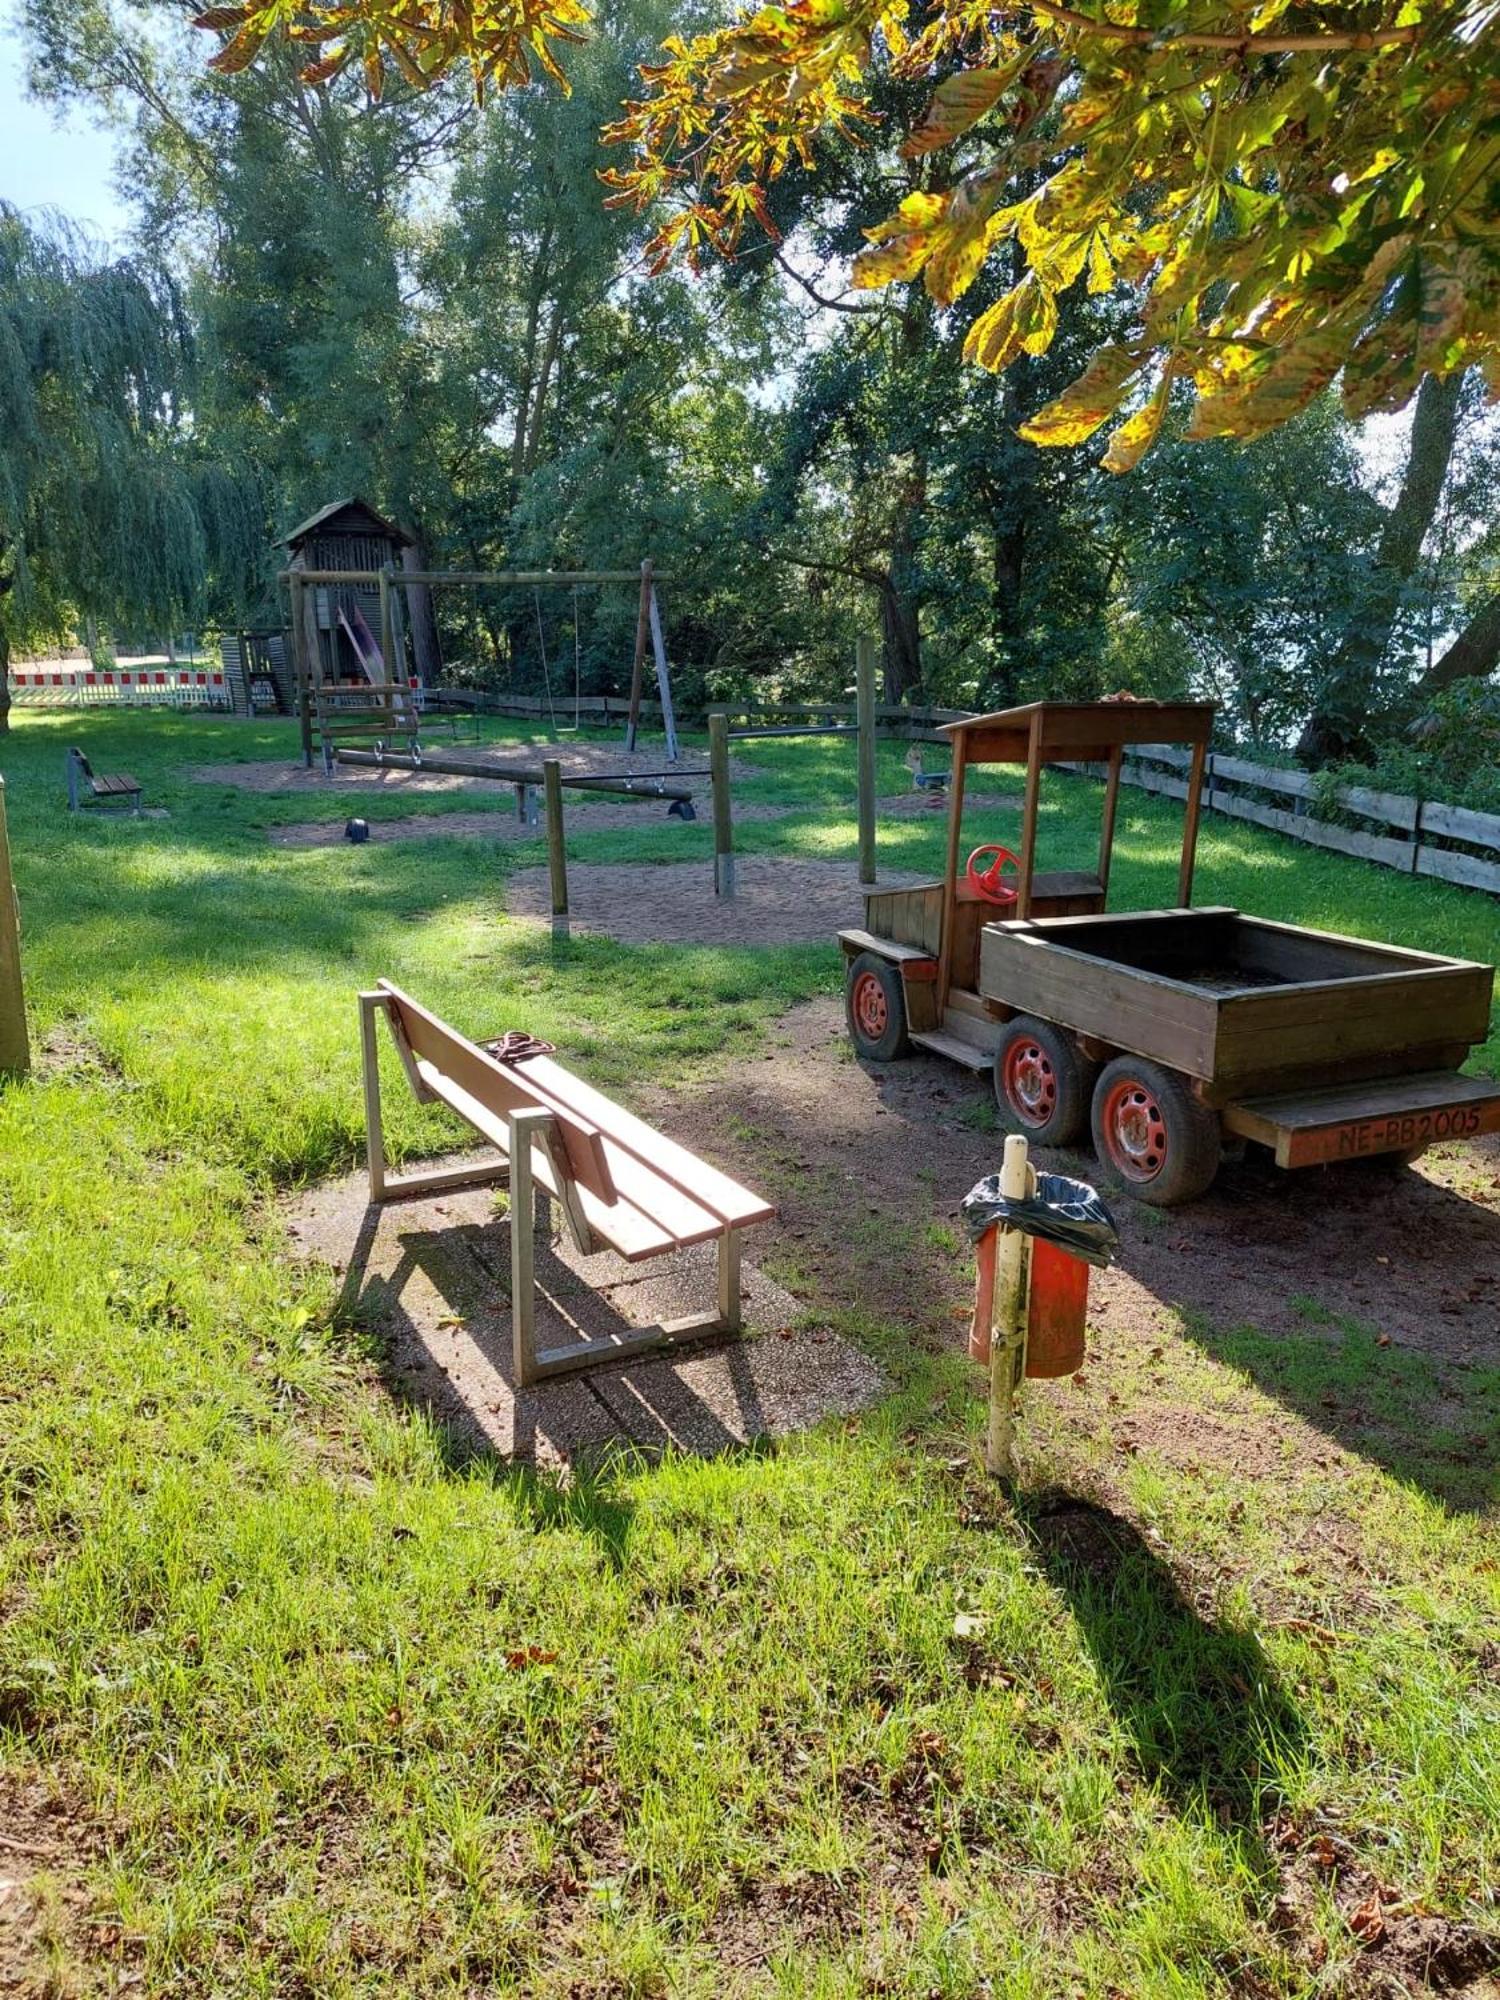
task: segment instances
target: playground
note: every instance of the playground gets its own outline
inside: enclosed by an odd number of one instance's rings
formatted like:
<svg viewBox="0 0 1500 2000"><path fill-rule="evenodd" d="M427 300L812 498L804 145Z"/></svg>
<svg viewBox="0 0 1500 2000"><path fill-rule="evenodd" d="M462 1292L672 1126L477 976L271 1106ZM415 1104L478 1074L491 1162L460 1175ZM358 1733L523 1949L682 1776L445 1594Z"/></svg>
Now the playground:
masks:
<svg viewBox="0 0 1500 2000"><path fill-rule="evenodd" d="M567 794L571 936L552 936L545 828L520 821L509 785L377 769L303 775L295 720L32 714L7 745L6 796L36 1058L32 1081L0 1093L6 1271L0 1977L54 1991L759 1995L1491 1994L1500 1967L1489 1912L1500 1783L1494 1534L1500 1491L1500 1139L1445 1142L1391 1176L1351 1163L1288 1176L1250 1155L1181 1212L1118 1202L1119 1261L1093 1277L1083 1371L1024 1389L1014 1496L983 1474L984 1401L964 1349L975 1271L958 1204L1001 1147L991 1082L932 1053L862 1063L848 1046L836 930L860 917L860 842L851 740L773 738L734 746L735 897L715 896L713 816ZM509 1364L514 1280L494 1193L472 1186L369 1210L356 996L386 977L475 1039L524 1028L600 1092L776 1209L744 1238L743 1337L521 1388ZM1205 816L1196 900L1491 964L1500 941L1495 901ZM700 1305L712 1254L604 1269L558 1245L540 1317L626 1325ZM947 831L912 789L902 742L878 743L876 853L881 890L942 872ZM1131 791L1119 797L1111 894L1124 909L1172 903L1181 809ZM384 1141L395 1171L464 1161L472 1132L404 1090L388 1049ZM1098 853L1099 785L1050 771L1038 811L1049 865L1083 869ZM75 740L98 771L129 770L160 817L68 813L61 771ZM619 772L621 746L505 727L478 749ZM972 843L1018 841L1020 777L1001 772L964 802ZM707 742L684 731L682 766L706 766ZM1500 1072L1494 1031L1470 1069Z"/></svg>

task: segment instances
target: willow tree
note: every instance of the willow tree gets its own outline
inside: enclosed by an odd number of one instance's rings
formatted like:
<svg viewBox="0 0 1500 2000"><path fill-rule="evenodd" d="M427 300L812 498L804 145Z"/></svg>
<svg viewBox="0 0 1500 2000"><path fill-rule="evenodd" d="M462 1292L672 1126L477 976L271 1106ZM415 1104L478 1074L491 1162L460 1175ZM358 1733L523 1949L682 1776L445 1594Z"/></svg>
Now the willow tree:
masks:
<svg viewBox="0 0 1500 2000"><path fill-rule="evenodd" d="M1287 421L1340 375L1351 415L1403 408L1429 374L1443 379L1475 363L1500 395L1500 0L1023 0L795 0L760 7L727 27L671 40L611 135L627 153L610 175L617 200L660 215L654 262L737 252L747 231L772 229L766 188L790 168L813 168L820 134L868 132L871 75L883 69L932 88L928 109L904 138L908 187L856 265L856 283L871 287L920 278L939 307L959 299L993 258L1011 280L968 333L969 359L994 371L1052 344L1064 291L1125 285L1138 305L1128 333L1099 347L1076 382L1024 427L1038 444L1077 444L1120 414L1103 463L1127 471L1153 443L1178 381L1194 388L1190 437L1254 437ZM582 0L243 0L199 17L232 37L214 60L225 71L252 63L269 34L286 31L308 48L307 77L324 80L357 60L377 94L388 64L419 84L467 62L477 88L525 82L537 66L558 76L557 48L587 29Z"/></svg>
<svg viewBox="0 0 1500 2000"><path fill-rule="evenodd" d="M0 732L8 727L8 666L13 638L62 628L83 618L171 627L203 604L206 589L215 582L233 599L250 588L265 543L255 487L205 461L191 443L184 399L193 358L190 333L172 290L130 261L99 260L78 236L60 227L38 231L14 209L0 203Z"/></svg>

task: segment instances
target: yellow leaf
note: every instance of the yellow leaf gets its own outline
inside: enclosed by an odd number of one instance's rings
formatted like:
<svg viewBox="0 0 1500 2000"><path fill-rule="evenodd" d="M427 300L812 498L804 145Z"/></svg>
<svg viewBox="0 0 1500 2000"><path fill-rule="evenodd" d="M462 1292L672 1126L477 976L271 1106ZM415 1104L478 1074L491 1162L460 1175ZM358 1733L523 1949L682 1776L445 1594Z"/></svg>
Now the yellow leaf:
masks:
<svg viewBox="0 0 1500 2000"><path fill-rule="evenodd" d="M1124 423L1113 435L1102 462L1106 470L1122 474L1133 470L1158 436L1168 403L1172 374L1167 370L1147 403Z"/></svg>
<svg viewBox="0 0 1500 2000"><path fill-rule="evenodd" d="M1018 299L1034 282L1029 274L1020 284L994 304L973 323L966 336L963 353L964 359L994 372L1000 372L1021 350L1021 335L1016 325Z"/></svg>
<svg viewBox="0 0 1500 2000"><path fill-rule="evenodd" d="M950 145L984 116L998 101L1023 68L1030 62L1032 53L1029 47L999 69L968 69L944 80L933 94L922 123L912 133L901 149L903 156L914 159Z"/></svg>
<svg viewBox="0 0 1500 2000"><path fill-rule="evenodd" d="M1019 436L1043 446L1073 446L1086 440L1116 411L1139 361L1130 349L1111 343L1096 352L1081 375L1070 386L1020 427Z"/></svg>
<svg viewBox="0 0 1500 2000"><path fill-rule="evenodd" d="M1114 267L1102 232L1096 231L1090 241L1088 257L1088 291L1092 294L1106 293L1111 290L1114 282Z"/></svg>
<svg viewBox="0 0 1500 2000"><path fill-rule="evenodd" d="M893 214L863 233L871 243L877 243L915 231L928 231L946 215L950 197L940 194L916 193L906 196Z"/></svg>
<svg viewBox="0 0 1500 2000"><path fill-rule="evenodd" d="M933 239L928 233L910 233L895 238L879 247L859 253L851 264L851 280L855 289L874 289L916 277L933 251Z"/></svg>

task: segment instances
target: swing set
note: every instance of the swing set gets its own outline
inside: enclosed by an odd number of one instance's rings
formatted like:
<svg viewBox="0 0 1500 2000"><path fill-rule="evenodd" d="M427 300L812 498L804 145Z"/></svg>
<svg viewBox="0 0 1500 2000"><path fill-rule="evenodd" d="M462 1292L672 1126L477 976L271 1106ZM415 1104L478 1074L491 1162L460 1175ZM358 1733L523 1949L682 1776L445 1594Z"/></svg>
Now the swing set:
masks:
<svg viewBox="0 0 1500 2000"><path fill-rule="evenodd" d="M418 703L398 664L398 647L387 637L394 629L390 603L399 589L455 586L530 588L548 712L554 734L566 732L558 722L542 612L542 590L570 590L573 604L574 719L566 734L580 729L582 665L578 591L585 587L634 584L639 591L625 747L632 754L637 747L648 643L651 651L665 739L666 762L676 765L680 752L658 594L659 578L649 558L635 571L518 571L514 572L321 569L292 566L280 574L290 593L292 646L296 671L304 765L313 765L315 729L321 735L324 764L330 764L335 743L365 736L382 743L399 736L416 737ZM382 676L332 699L321 652L310 642L310 621L319 591L375 586L380 594L383 645L378 651Z"/></svg>

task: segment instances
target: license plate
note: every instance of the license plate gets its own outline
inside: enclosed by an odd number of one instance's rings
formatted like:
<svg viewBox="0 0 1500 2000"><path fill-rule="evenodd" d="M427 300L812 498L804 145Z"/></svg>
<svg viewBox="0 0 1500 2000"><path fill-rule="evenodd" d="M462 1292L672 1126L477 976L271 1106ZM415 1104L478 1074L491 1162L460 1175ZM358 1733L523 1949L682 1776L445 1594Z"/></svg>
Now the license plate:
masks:
<svg viewBox="0 0 1500 2000"><path fill-rule="evenodd" d="M1468 1139L1500 1128L1500 1097L1387 1113L1328 1126L1305 1129L1291 1133L1287 1164L1292 1167L1354 1159L1453 1140Z"/></svg>

